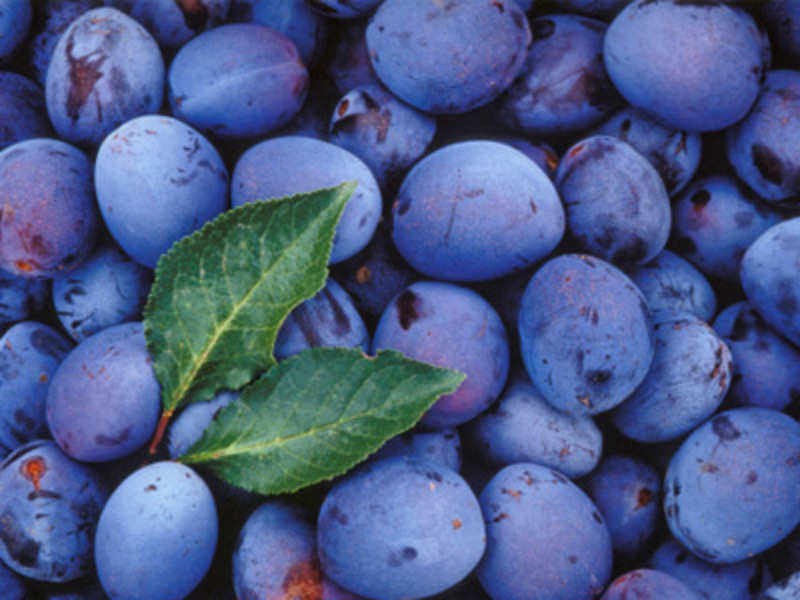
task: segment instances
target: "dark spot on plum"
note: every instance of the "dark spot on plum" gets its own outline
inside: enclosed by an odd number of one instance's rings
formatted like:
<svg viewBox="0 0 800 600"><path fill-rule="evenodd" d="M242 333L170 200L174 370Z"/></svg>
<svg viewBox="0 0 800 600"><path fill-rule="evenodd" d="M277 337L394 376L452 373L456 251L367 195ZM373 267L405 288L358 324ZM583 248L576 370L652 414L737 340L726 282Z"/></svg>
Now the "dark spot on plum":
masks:
<svg viewBox="0 0 800 600"><path fill-rule="evenodd" d="M712 420L712 431L719 437L721 441L731 441L740 437L741 433L726 415L720 415Z"/></svg>
<svg viewBox="0 0 800 600"><path fill-rule="evenodd" d="M504 512L502 512L492 519L492 521L496 523L509 518L508 514Z"/></svg>
<svg viewBox="0 0 800 600"><path fill-rule="evenodd" d="M768 181L777 185L781 185L784 179L783 170L783 164L780 158L768 147L762 144L753 144L751 150L753 163L756 167L763 178Z"/></svg>
<svg viewBox="0 0 800 600"><path fill-rule="evenodd" d="M117 436L108 436L101 434L95 435L95 442L101 446L115 446L123 443L130 438L131 426L127 426Z"/></svg>
<svg viewBox="0 0 800 600"><path fill-rule="evenodd" d="M596 522L602 524L603 522L603 520L600 514L596 511L595 510L592 514L592 516Z"/></svg>
<svg viewBox="0 0 800 600"><path fill-rule="evenodd" d="M157 486L153 484L150 484L144 488L145 493L146 492L155 491L157 490Z"/></svg>
<svg viewBox="0 0 800 600"><path fill-rule="evenodd" d="M747 485L751 485L755 483L757 481L758 477L757 473L754 471L749 471L746 477L746 483Z"/></svg>
<svg viewBox="0 0 800 600"><path fill-rule="evenodd" d="M407 213L410 207L411 199L407 197L403 197L397 205L397 214L401 216Z"/></svg>
<svg viewBox="0 0 800 600"><path fill-rule="evenodd" d="M501 14L505 12L505 8L502 2L496 1L498 0L494 0L491 2L491 6L495 7L498 11Z"/></svg>
<svg viewBox="0 0 800 600"><path fill-rule="evenodd" d="M747 211L739 211L734 214L734 220L738 228L745 228L749 227L752 223L754 219L754 213Z"/></svg>
<svg viewBox="0 0 800 600"><path fill-rule="evenodd" d="M75 45L74 37L77 30L73 29L67 39L65 52L69 67L68 75L70 83L66 104L66 111L68 116L74 124L78 121L81 109L84 105L98 80L102 78L101 67L107 58L100 50L95 50L79 58L75 57L73 53Z"/></svg>
<svg viewBox="0 0 800 600"><path fill-rule="evenodd" d="M690 200L696 212L700 212L708 203L711 199L711 193L704 189L700 189L691 196Z"/></svg>
<svg viewBox="0 0 800 600"><path fill-rule="evenodd" d="M672 490L673 488L673 494L676 498L680 495L681 491L681 487L678 481L677 480L673 482Z"/></svg>
<svg viewBox="0 0 800 600"><path fill-rule="evenodd" d="M60 359L70 349L70 345L64 340L58 336L44 329L36 329L31 335L30 339L32 346L40 352L55 358Z"/></svg>
<svg viewBox="0 0 800 600"><path fill-rule="evenodd" d="M403 559L408 560L412 560L416 558L418 554L415 548L406 546L408 547L404 547L401 553Z"/></svg>
<svg viewBox="0 0 800 600"><path fill-rule="evenodd" d="M300 562L293 565L288 569L287 573L282 582L281 586L284 593L282 597L289 599L311 599L322 598L324 593L321 570L317 558L312 560Z"/></svg>
<svg viewBox="0 0 800 600"><path fill-rule="evenodd" d="M637 495L637 502L636 509L643 508L649 505L652 500L654 496L653 491L647 488L642 488Z"/></svg>
<svg viewBox="0 0 800 600"><path fill-rule="evenodd" d="M599 370L592 370L587 372L585 378L587 382L591 385L601 385L609 381L612 377L612 371L605 369L601 369Z"/></svg>
<svg viewBox="0 0 800 600"><path fill-rule="evenodd" d="M555 32L555 23L551 19L543 18L535 19L531 24L532 40L541 40L549 38Z"/></svg>
<svg viewBox="0 0 800 600"><path fill-rule="evenodd" d="M437 472L433 471L430 471L425 473L425 477L436 482L442 482L443 478L441 474Z"/></svg>
<svg viewBox="0 0 800 600"><path fill-rule="evenodd" d="M180 10L183 14L184 20L188 28L196 33L200 33L205 27L209 16L207 8L203 0L174 0Z"/></svg>
<svg viewBox="0 0 800 600"><path fill-rule="evenodd" d="M11 559L23 566L28 567L32 567L37 564L40 547L40 543L27 536L25 529L20 524L13 513L6 509L0 517L0 540L5 545L7 552Z"/></svg>
<svg viewBox="0 0 800 600"><path fill-rule="evenodd" d="M337 505L333 505L330 511L330 516L335 520L342 525L348 525L349 519L347 515L341 511Z"/></svg>
<svg viewBox="0 0 800 600"><path fill-rule="evenodd" d="M721 344L715 352L715 363L711 372L709 376L710 379L713 379L720 375L722 368L724 348Z"/></svg>
<svg viewBox="0 0 800 600"><path fill-rule="evenodd" d="M400 295L396 301L396 305L398 312L398 319L402 328L407 331L415 321L420 318L421 314L420 307L420 301L417 295L408 289Z"/></svg>

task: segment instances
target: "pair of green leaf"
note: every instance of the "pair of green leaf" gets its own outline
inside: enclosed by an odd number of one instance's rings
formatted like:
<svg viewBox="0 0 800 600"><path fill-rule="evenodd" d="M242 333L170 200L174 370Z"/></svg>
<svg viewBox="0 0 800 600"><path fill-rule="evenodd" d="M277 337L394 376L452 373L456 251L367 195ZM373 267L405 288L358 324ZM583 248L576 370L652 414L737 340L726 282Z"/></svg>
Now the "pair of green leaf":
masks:
<svg viewBox="0 0 800 600"><path fill-rule="evenodd" d="M239 399L223 409L201 438L181 459L186 464L203 464L231 484L265 494L286 493L341 474L378 449L387 439L412 427L441 394L453 392L463 380L463 374L413 361L395 352L383 352L373 359L355 349L311 349L276 365L273 349L279 328L292 309L324 287L336 225L356 186L349 182L338 187L276 200L248 204L226 212L190 236L177 242L159 262L145 313L145 333L155 372L162 388L163 414L154 447L174 412L186 404L207 400L221 390L244 388Z"/></svg>

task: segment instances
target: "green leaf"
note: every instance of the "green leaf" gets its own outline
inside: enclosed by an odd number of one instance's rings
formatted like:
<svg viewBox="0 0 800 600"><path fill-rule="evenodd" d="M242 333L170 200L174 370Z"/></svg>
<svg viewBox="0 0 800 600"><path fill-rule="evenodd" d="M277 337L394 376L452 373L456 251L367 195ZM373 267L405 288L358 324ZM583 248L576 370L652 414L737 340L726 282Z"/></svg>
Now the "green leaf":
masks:
<svg viewBox="0 0 800 600"><path fill-rule="evenodd" d="M291 310L320 290L324 284L335 230L344 207L356 187L356 183L345 183L338 187L271 201L252 203L227 211L193 234L177 242L158 262L154 281L144 313L144 326L148 349L157 378L162 387L163 425L178 405L207 399L222 388L238 389L275 364L273 348L278 330Z"/></svg>
<svg viewBox="0 0 800 600"><path fill-rule="evenodd" d="M366 356L358 350L335 348L314 348L283 361L245 389L239 399L225 408L181 461L188 464L202 463L228 482L245 489L266 494L290 492L343 473L377 450L388 439L412 427L440 395L454 392L465 378L463 374L412 360L395 351L380 352L376 358Z"/></svg>

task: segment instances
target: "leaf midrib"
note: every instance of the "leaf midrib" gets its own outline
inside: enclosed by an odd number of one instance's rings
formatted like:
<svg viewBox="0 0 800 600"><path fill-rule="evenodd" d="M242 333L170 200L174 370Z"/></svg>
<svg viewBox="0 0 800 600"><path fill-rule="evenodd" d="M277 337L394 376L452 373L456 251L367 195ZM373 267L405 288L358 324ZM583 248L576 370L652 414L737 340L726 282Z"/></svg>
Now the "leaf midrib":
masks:
<svg viewBox="0 0 800 600"><path fill-rule="evenodd" d="M171 394L169 410L174 410L191 388L192 383L194 382L199 371L206 362L206 360L228 326L246 303L253 293L285 258L286 254L300 243L305 234L313 227L317 220L313 219L293 240L284 250L270 268L263 272L254 285L250 287L239 303L235 303L230 315L216 328L204 350L192 360L192 368L185 378L182 378L175 392ZM275 219L273 214L262 229L266 229L268 224ZM183 320L176 312L177 319L184 328ZM326 211L328 207L316 215L319 216Z"/></svg>
<svg viewBox="0 0 800 600"><path fill-rule="evenodd" d="M253 443L240 446L231 445L227 448L213 451L206 451L181 457L181 462L192 463L213 461L221 458L245 454L263 453L275 446L285 445L302 438L313 436L333 428L338 428L356 420L374 416L371 410L338 421L309 429L287 437L279 437L264 443ZM397 420L378 416L377 418L392 421ZM384 404L375 408L384 408Z"/></svg>

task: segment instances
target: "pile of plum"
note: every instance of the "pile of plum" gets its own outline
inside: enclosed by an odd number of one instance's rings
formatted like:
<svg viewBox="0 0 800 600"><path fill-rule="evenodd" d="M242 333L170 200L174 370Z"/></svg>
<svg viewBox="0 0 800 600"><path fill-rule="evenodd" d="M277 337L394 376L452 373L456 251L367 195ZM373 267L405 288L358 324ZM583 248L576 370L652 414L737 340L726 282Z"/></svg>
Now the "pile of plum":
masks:
<svg viewBox="0 0 800 600"><path fill-rule="evenodd" d="M781 600L800 598L800 376L800 0L614 0L0 0L0 468L0 598L148 600L411 600L433 596L442 600ZM438 400L414 430L393 439L354 471L286 497L269 498L242 490L174 461L237 394L229 391L178 414L157 457L146 453L162 410L141 321L157 260L172 244L232 206L329 187L350 180L359 182L337 228L326 287L288 316L274 351L279 360L316 345L390 349L467 374L459 390Z"/></svg>

